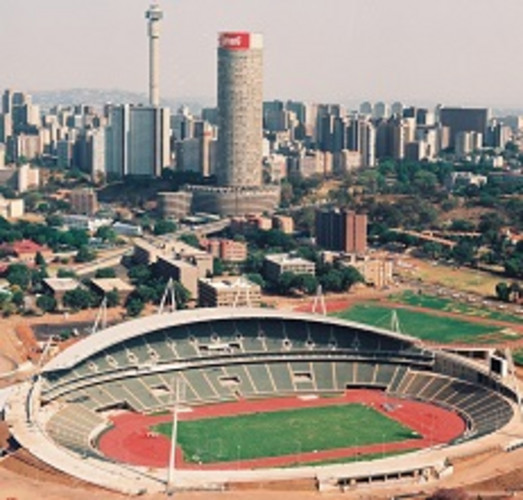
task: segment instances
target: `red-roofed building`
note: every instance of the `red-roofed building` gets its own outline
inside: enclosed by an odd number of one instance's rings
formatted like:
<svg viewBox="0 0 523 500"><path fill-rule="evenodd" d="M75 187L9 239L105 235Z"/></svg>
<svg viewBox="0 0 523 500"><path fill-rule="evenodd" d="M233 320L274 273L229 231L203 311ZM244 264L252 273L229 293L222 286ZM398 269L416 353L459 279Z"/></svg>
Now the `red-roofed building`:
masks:
<svg viewBox="0 0 523 500"><path fill-rule="evenodd" d="M39 245L31 240L21 240L10 243L5 243L0 246L0 250L5 252L10 255L16 257L18 261L28 264L33 264L35 260L37 253L40 253L46 261L50 260L53 254L52 250L46 246Z"/></svg>

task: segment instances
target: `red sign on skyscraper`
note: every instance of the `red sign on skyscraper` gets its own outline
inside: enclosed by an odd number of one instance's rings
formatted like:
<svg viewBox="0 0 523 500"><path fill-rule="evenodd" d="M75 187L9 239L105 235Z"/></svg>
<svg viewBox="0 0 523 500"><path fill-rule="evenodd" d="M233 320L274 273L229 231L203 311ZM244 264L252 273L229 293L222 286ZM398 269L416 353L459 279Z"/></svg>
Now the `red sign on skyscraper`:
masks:
<svg viewBox="0 0 523 500"><path fill-rule="evenodd" d="M219 39L219 47L230 50L246 50L250 48L250 34L245 32L230 32L226 33L221 33Z"/></svg>

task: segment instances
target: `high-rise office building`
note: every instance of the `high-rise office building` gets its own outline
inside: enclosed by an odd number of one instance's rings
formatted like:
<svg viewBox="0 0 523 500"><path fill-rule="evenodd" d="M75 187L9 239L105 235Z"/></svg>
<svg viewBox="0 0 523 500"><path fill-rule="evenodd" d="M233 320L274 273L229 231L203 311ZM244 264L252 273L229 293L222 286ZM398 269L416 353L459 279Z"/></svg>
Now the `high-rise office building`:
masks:
<svg viewBox="0 0 523 500"><path fill-rule="evenodd" d="M366 252L367 246L367 215L344 210L334 209L330 210L320 210L316 211L316 241L319 246L328 250L338 251L361 254Z"/></svg>
<svg viewBox="0 0 523 500"><path fill-rule="evenodd" d="M217 179L220 185L235 187L261 187L262 179L263 98L263 38L261 34L240 32L220 33L218 53L218 95L219 125Z"/></svg>
<svg viewBox="0 0 523 500"><path fill-rule="evenodd" d="M475 132L482 135L483 139L485 139L489 116L489 110L485 108L444 108L439 109L439 115L442 126L450 128L450 147L454 147L456 139L456 135L460 132Z"/></svg>
<svg viewBox="0 0 523 500"><path fill-rule="evenodd" d="M334 209L332 210L316 210L316 242L319 246L328 250L332 250L341 252L362 254L366 252L367 248L367 214L359 214L345 210Z"/></svg>
<svg viewBox="0 0 523 500"><path fill-rule="evenodd" d="M163 168L170 167L170 114L168 108L123 105L113 107L110 113L109 120L110 124L106 131L107 143L107 174L119 177L128 176L160 176Z"/></svg>

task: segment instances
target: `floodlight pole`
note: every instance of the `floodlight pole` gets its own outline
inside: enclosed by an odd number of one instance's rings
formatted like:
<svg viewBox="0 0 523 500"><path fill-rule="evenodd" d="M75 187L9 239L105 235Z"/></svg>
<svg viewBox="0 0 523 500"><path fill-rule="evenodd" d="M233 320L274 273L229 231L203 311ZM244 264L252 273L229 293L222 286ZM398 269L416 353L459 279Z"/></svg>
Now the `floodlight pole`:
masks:
<svg viewBox="0 0 523 500"><path fill-rule="evenodd" d="M177 438L178 416L179 387L179 380L177 377L175 384L173 384L175 387L175 397L173 407L172 433L171 438L171 445L170 452L168 469L167 490L167 494L172 494L173 490L173 486L175 471L175 466L176 444Z"/></svg>

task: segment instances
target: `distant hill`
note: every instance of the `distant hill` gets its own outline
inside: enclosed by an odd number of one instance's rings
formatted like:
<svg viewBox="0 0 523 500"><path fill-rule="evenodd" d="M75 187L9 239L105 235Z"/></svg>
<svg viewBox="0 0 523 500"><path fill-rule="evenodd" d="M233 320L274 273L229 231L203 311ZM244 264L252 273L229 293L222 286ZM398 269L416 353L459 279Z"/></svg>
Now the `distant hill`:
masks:
<svg viewBox="0 0 523 500"><path fill-rule="evenodd" d="M33 97L33 102L40 105L44 110L56 105L61 105L66 106L84 104L100 107L107 103L120 104L147 104L148 98L146 94L116 89L62 89L64 90L42 91L36 91L30 92ZM212 99L206 98L199 99L193 98L185 99L163 99L161 104L175 110L183 104L189 106L192 112L198 112L204 107L213 105Z"/></svg>

